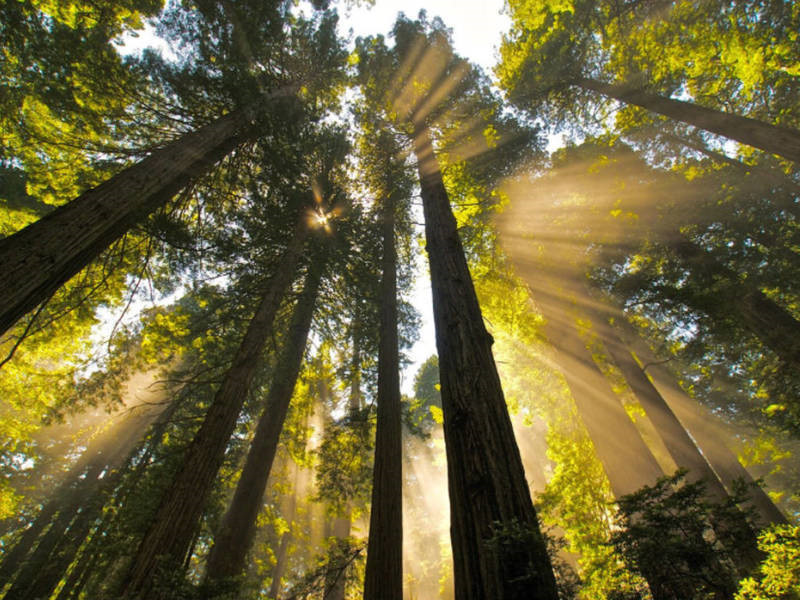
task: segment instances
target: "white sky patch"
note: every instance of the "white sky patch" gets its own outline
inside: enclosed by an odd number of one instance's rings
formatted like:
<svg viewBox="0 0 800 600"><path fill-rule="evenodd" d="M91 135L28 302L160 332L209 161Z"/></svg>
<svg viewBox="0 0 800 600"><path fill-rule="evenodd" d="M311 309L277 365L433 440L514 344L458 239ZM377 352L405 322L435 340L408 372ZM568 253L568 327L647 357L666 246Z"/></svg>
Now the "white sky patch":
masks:
<svg viewBox="0 0 800 600"><path fill-rule="evenodd" d="M177 60L178 57L166 40L157 36L155 32L155 27L149 23L145 23L144 29L136 31L127 31L114 42L118 45L118 52L123 56L134 55L141 55L142 51L147 48L151 48L157 50L166 60Z"/></svg>
<svg viewBox="0 0 800 600"><path fill-rule="evenodd" d="M491 76L491 69L497 61L499 47L503 34L509 30L511 22L509 16L503 13L504 0L416 0L400 2L396 0L377 0L372 8L365 6L351 8L339 7L340 15L340 35L347 36L349 30L353 30L353 37L381 34L388 36L399 12L403 12L407 17L415 19L421 9L426 9L428 21L437 16L452 30L453 43L457 53L482 67Z"/></svg>

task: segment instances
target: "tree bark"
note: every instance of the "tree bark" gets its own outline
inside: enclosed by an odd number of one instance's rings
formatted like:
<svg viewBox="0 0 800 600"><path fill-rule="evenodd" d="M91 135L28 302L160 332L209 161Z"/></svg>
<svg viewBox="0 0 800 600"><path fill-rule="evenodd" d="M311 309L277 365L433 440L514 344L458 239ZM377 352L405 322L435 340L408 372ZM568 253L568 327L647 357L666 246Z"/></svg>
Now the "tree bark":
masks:
<svg viewBox="0 0 800 600"><path fill-rule="evenodd" d="M257 518L263 503L263 497L301 365L311 325L316 300L325 264L323 260L318 260L311 266L306 278L302 294L295 307L287 338L278 361L264 411L260 418L230 506L223 517L207 560L206 580L210 582L238 576L245 570L247 555L255 538Z"/></svg>
<svg viewBox="0 0 800 600"><path fill-rule="evenodd" d="M663 361L658 359L630 324L623 320L617 320L627 341L643 363L642 370L652 377L653 383L695 440L710 464L728 490L732 490L736 480L741 480L748 484L753 484L753 478L741 464L735 454L724 443L725 434L721 431L713 415L705 413L695 400L688 396L677 383L674 377L663 365ZM748 504L754 509L764 525L788 523L786 518L760 486L750 487L750 498Z"/></svg>
<svg viewBox="0 0 800 600"><path fill-rule="evenodd" d="M669 453L679 468L687 469L687 480L692 482L701 481L705 484L706 495L711 501L724 502L729 498L723 485L686 430L636 361L627 347L604 317L592 310L590 316L595 325L605 348L620 371L657 431Z"/></svg>
<svg viewBox="0 0 800 600"><path fill-rule="evenodd" d="M401 401L399 369L397 289L397 257L394 237L396 204L391 191L384 202L382 219L383 247L380 309L376 438L369 534L364 589L364 600L403 600L402 548L403 544L402 511L402 460Z"/></svg>
<svg viewBox="0 0 800 600"><path fill-rule="evenodd" d="M144 159L20 231L0 241L0 262L3 266L3 284L0 288L0 334L4 333L21 317L49 298L63 284L86 266L138 221L166 202L190 181L204 173L251 135L245 133L249 112L240 110L229 114L156 150Z"/></svg>
<svg viewBox="0 0 800 600"><path fill-rule="evenodd" d="M425 219L426 240L430 266L434 317L439 363L451 510L451 525L456 597L460 600L522 599L555 600L557 596L554 576L537 520L491 349L493 340L485 328L454 218L427 128L415 123L414 148L418 164Z"/></svg>
<svg viewBox="0 0 800 600"><path fill-rule="evenodd" d="M271 333L275 314L293 279L300 257L307 230L305 215L301 215L289 245L283 255L275 273L269 283L202 425L187 449L182 463L162 498L161 503L137 550L123 586L122 597L155 600L163 597L164 590L157 587L159 577L182 566L204 506L213 486L214 479L223 461L226 448L247 395L264 347Z"/></svg>
<svg viewBox="0 0 800 600"><path fill-rule="evenodd" d="M777 126L757 120L732 114L648 92L627 85L611 84L588 78L577 78L574 83L584 89L596 92L624 103L633 104L662 115L694 126L796 162L800 162L800 131L785 127Z"/></svg>
<svg viewBox="0 0 800 600"><path fill-rule="evenodd" d="M612 492L616 498L635 492L645 485L653 485L664 473L625 410L609 382L594 361L584 342L577 333L573 319L562 309L567 300L561 299L561 310L550 303L553 301L538 296L536 300L546 320L545 333L556 354L556 358L577 406L578 412L588 432L611 485Z"/></svg>

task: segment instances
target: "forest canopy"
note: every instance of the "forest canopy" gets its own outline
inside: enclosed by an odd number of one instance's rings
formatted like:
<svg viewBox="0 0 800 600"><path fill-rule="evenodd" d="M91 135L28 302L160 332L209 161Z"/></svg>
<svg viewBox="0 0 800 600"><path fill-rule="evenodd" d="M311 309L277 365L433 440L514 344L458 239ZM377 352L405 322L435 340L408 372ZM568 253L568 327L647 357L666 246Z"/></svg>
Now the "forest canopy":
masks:
<svg viewBox="0 0 800 600"><path fill-rule="evenodd" d="M788 600L800 598L800 7L787 1L507 0L496 64L488 71L458 52L449 23L434 15L397 13L391 30L347 37L340 32L359 2L92 0L17 0L0 5L0 469L0 599L7 600L381 599ZM135 53L125 43L139 35L155 44Z"/></svg>

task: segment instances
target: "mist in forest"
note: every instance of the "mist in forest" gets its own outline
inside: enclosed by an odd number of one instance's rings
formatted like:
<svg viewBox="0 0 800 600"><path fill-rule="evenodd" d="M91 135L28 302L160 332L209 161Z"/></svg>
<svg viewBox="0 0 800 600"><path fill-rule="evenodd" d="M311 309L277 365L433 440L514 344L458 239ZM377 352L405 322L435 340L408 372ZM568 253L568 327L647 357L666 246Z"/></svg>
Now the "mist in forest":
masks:
<svg viewBox="0 0 800 600"><path fill-rule="evenodd" d="M456 51L458 19L398 12L390 30L343 36L351 3L70 1L18 0L0 5L3 44L0 162L0 600L411 600L466 598L556 600L764 600L800 594L800 114L800 11L791 3L506 0L489 69ZM399 389L414 347L428 353L408 394ZM120 44L134 36L159 37L153 51L119 53ZM435 338L419 340L421 314L432 315ZM421 310L411 291L423 279L431 310Z"/></svg>

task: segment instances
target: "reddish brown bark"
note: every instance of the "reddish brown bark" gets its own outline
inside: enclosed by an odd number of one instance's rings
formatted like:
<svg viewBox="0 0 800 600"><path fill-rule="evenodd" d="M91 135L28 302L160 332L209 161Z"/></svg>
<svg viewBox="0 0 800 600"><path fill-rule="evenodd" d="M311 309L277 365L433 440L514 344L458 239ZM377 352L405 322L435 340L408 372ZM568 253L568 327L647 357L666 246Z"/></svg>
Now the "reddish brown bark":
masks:
<svg viewBox="0 0 800 600"><path fill-rule="evenodd" d="M402 514L402 457L401 402L399 370L397 290L397 258L394 235L395 203L391 195L385 199L382 222L383 244L380 316L380 332L378 366L377 421L371 511L364 589L364 600L402 600L403 593L402 549L403 543Z"/></svg>
<svg viewBox="0 0 800 600"><path fill-rule="evenodd" d="M182 463L164 495L153 519L138 548L123 586L122 597L155 600L162 598L166 590L158 587L159 579L172 570L179 570L191 545L195 529L224 457L225 450L248 392L264 347L271 333L275 314L295 274L307 231L304 214L302 215L292 238L273 277L269 282L241 343L207 413L202 425L187 449Z"/></svg>
<svg viewBox="0 0 800 600"><path fill-rule="evenodd" d="M800 131L785 127L777 126L753 119L654 94L627 85L611 84L588 78L578 78L574 83L585 89L597 92L625 103L639 106L651 111L762 150L769 153L778 155L800 163Z"/></svg>
<svg viewBox="0 0 800 600"><path fill-rule="evenodd" d="M255 538L257 518L263 503L263 497L301 365L324 267L323 261L312 265L307 275L302 294L295 308L285 344L281 352L267 399L265 409L259 419L244 466L230 505L224 516L215 536L214 544L208 556L206 579L212 581L235 577L245 571L247 555Z"/></svg>
<svg viewBox="0 0 800 600"><path fill-rule="evenodd" d="M417 124L414 140L414 150L417 158L425 219L426 240L430 266L434 317L439 362L451 512L451 527L456 597L462 600L520 599L555 600L557 595L552 568L538 524L491 349L492 339L485 327L449 201L427 129Z"/></svg>
<svg viewBox="0 0 800 600"><path fill-rule="evenodd" d="M192 179L201 175L248 137L242 131L249 120L247 111L238 111L229 114L156 150L144 159L20 231L0 241L0 262L3 266L3 284L0 288L0 334L6 331L22 316L46 300L63 284L87 265L138 221L170 199Z"/></svg>

